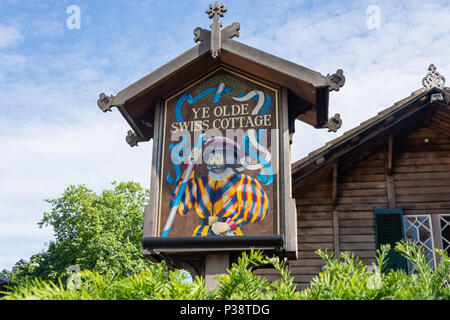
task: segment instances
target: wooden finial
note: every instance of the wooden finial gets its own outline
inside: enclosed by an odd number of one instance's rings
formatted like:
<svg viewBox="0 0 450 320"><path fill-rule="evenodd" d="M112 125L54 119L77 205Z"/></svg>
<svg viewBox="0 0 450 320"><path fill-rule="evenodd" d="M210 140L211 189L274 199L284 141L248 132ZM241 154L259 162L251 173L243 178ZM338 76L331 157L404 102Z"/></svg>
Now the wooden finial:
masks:
<svg viewBox="0 0 450 320"><path fill-rule="evenodd" d="M224 4L222 3L215 2L214 5L209 4L209 8L206 12L211 20L212 17L214 19L214 23L218 23L218 16L223 17L225 12L227 11Z"/></svg>
<svg viewBox="0 0 450 320"><path fill-rule="evenodd" d="M422 85L423 84L425 88L430 89L434 88L438 88L443 90L445 85L445 78L436 71L436 67L432 64L431 64L428 69L428 73L422 81Z"/></svg>
<svg viewBox="0 0 450 320"><path fill-rule="evenodd" d="M194 42L202 42L210 40L210 51L213 58L216 59L219 57L220 49L221 51L222 41L236 37L239 37L240 25L238 22L235 22L226 28L222 29L222 25L219 21L219 17L223 17L225 12L228 12L223 3L214 2L214 5L209 5L209 8L206 12L209 18L214 20L212 25L211 23L211 31L198 27L194 29Z"/></svg>
<svg viewBox="0 0 450 320"><path fill-rule="evenodd" d="M209 18L214 20L211 26L211 48L210 50L213 58L216 59L218 58L221 48L221 29L222 25L219 21L219 16L222 17L227 10L224 4L222 3L215 2L214 5L209 4L209 8L206 12Z"/></svg>

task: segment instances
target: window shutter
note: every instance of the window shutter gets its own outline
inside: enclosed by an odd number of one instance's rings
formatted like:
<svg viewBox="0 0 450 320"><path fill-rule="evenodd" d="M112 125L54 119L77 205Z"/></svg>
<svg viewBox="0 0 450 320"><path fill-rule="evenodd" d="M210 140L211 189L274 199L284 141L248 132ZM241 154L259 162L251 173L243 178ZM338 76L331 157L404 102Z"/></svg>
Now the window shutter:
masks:
<svg viewBox="0 0 450 320"><path fill-rule="evenodd" d="M384 209L382 210L374 210L374 220L376 240L376 247L378 250L382 244L390 244L392 249L395 247L396 243L404 239L403 210L401 209ZM400 269L407 271L407 260L397 251L391 249L387 258L386 270L382 271L387 271L391 269L397 270Z"/></svg>

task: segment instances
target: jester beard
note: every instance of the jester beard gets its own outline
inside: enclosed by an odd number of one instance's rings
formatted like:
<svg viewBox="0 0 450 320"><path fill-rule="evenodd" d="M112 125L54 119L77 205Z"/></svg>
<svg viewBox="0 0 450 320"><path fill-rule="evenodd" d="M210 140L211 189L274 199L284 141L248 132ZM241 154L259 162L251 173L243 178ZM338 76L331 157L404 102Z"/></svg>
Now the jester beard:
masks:
<svg viewBox="0 0 450 320"><path fill-rule="evenodd" d="M227 236L242 235L241 226L263 220L269 211L269 201L260 183L255 179L247 175L235 172L238 162L240 146L230 139L220 136L208 139L205 143L203 156L208 172L208 176L191 178L188 182L177 211L181 215L185 216L190 209L194 208L199 218L197 227L193 230L193 236ZM171 205L179 189L181 182L179 182L172 196Z"/></svg>
<svg viewBox="0 0 450 320"><path fill-rule="evenodd" d="M212 179L216 181L224 180L234 172L234 168L237 166L238 154L240 150L240 146L233 141L227 138L223 137L214 137L205 142L205 146L204 157L206 165L207 163L208 176Z"/></svg>

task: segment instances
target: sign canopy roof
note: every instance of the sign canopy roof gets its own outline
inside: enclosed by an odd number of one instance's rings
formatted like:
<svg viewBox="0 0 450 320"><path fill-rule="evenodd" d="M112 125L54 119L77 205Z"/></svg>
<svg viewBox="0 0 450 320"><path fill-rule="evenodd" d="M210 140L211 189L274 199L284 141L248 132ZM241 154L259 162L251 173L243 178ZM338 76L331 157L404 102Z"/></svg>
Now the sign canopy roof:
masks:
<svg viewBox="0 0 450 320"><path fill-rule="evenodd" d="M328 99L330 91L338 91L345 84L345 78L341 69L332 74L325 76L317 72L239 42L232 39L239 36L240 24L236 22L223 29L219 19L226 11L225 5L215 2L206 12L213 21L210 31L199 27L194 30L194 41L199 43L182 54L121 91L116 96L108 96L102 93L98 100L98 105L104 112L111 111L111 107L117 107L129 124L134 132L130 131L127 140L134 141L149 141L153 136L153 126L155 105L161 99L165 98L221 66L225 66L274 84L288 89L289 99L289 112L293 122L296 118L316 127L326 127L328 120Z"/></svg>

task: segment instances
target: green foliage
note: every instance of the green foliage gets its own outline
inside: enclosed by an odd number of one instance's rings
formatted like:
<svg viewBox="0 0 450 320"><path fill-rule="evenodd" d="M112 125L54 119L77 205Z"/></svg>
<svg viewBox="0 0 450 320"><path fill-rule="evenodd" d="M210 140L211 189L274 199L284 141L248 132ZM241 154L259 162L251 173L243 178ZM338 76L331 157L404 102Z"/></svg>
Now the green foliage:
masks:
<svg viewBox="0 0 450 320"><path fill-rule="evenodd" d="M0 271L0 277L9 278L11 277L11 272L6 269L2 269L4 270Z"/></svg>
<svg viewBox="0 0 450 320"><path fill-rule="evenodd" d="M28 280L16 287L3 298L7 300L20 300L24 299L39 300L192 300L226 300L297 299L301 296L287 270L287 266L276 258L268 258L259 251L252 251L248 254L244 253L237 263L233 264L226 275L218 276L219 287L215 290L207 291L203 279L198 277L191 281L187 281L186 274L178 270L169 270L164 262L157 264L152 264L145 270L127 277L115 275L111 273L101 274L99 272L86 270L79 273L80 281L78 286L68 287L60 279L57 283L36 279ZM270 283L252 272L252 268L271 263L280 273L280 280Z"/></svg>
<svg viewBox="0 0 450 320"><path fill-rule="evenodd" d="M52 282L45 281L38 279L28 280L20 286L13 289L13 292L7 295L4 300L20 300L24 299L41 300L154 300L184 300L193 299L198 300L204 298L206 294L204 283L201 279L197 278L191 283L186 282L186 276L178 270L172 271L169 270L164 262L159 264L153 264L148 268L141 272L127 277L114 275L111 273L101 274L96 271L82 271L80 274L81 282L79 287L68 288L60 281L56 284Z"/></svg>
<svg viewBox="0 0 450 320"><path fill-rule="evenodd" d="M303 291L302 295L305 299L318 300L373 300L388 299L392 298L390 287L387 283L387 274L382 272L387 261L387 257L390 250L390 245L383 245L377 252L377 262L373 263L369 266L364 264L352 254L348 252L343 252L339 257L335 257L334 254L327 251L318 250L317 254L327 262L323 270L318 276L313 278L310 288ZM403 271L398 273L407 278L408 276Z"/></svg>
<svg viewBox="0 0 450 320"><path fill-rule="evenodd" d="M264 258L261 252L251 252L249 256L245 251L239 259L237 263L232 264L231 268L228 270L228 274L220 275L217 279L220 285L213 298L221 300L256 300L263 299L265 291L269 290L268 281L258 276L252 272L251 268L263 264Z"/></svg>
<svg viewBox="0 0 450 320"><path fill-rule="evenodd" d="M450 299L450 260L448 254L441 250L436 250L440 261L435 270L433 264L429 259L423 247L417 246L410 242L401 242L395 247L399 251L412 262L414 266L414 270L410 277L402 280L402 286L396 285L394 298L399 299ZM401 278L399 273L395 279ZM395 284L395 282L391 280L391 283Z"/></svg>
<svg viewBox="0 0 450 320"><path fill-rule="evenodd" d="M109 272L101 274L97 271L81 271L79 285L66 286L60 278L56 283L38 279L28 279L8 293L4 298L8 300L22 299L81 300L141 300L145 299L168 300L272 300L280 299L293 300L299 299L318 300L377 300L450 299L450 259L447 253L437 250L441 261L435 270L427 259L424 250L410 242L400 242L395 248L416 266L410 276L402 270L394 270L383 272L391 248L387 245L378 249L376 262L369 266L365 265L351 254L345 251L338 257L327 251L318 250L318 255L325 260L326 264L322 272L312 280L310 288L298 292L286 265L277 258L270 258L257 251L245 253L233 264L226 274L218 276L218 289L206 291L203 279L197 277L191 281L187 281L186 274L178 270L169 270L165 263L151 264L141 272L129 276ZM254 269L266 265L272 265L279 273L279 279L272 282L255 274Z"/></svg>
<svg viewBox="0 0 450 320"><path fill-rule="evenodd" d="M257 300L268 299L270 300L295 299L300 295L296 290L296 286L292 278L289 273L287 266L277 258L270 258L263 255L261 251L252 251L248 254L244 252L237 262L232 265L227 274L221 275L217 278L219 286L211 296L211 298L221 300ZM270 283L265 279L255 274L252 270L263 265L272 265L280 274L280 279Z"/></svg>
<svg viewBox="0 0 450 320"><path fill-rule="evenodd" d="M141 244L143 229L144 206L148 198L148 192L137 183L131 182L113 183L111 189L104 190L100 195L82 185L68 187L59 199L45 200L52 205L51 211L44 213L43 219L39 223L39 227L48 226L54 227L55 241L50 242L47 250L31 257L29 262L20 260L13 269L13 285L29 279L38 278L57 282L62 278L63 282L71 275L66 271L69 266L76 265L82 270L88 269L104 274L127 275L143 271L149 266L149 262L141 255ZM29 267L34 263L40 264L38 268Z"/></svg>
<svg viewBox="0 0 450 320"><path fill-rule="evenodd" d="M427 258L425 251L420 247L409 241L402 241L394 248L415 265L415 269L410 276L403 270L391 270L387 272L383 272L390 249L389 245L382 246L377 252L377 263L373 263L370 267L364 264L346 251L336 258L331 252L319 250L317 254L327 262L323 271L312 280L310 288L303 291L301 295L303 299L338 300L357 300L361 299L380 300L388 299L399 300L450 299L449 281L450 267L448 255L442 251L436 251L440 257L440 263L434 271L432 264Z"/></svg>

